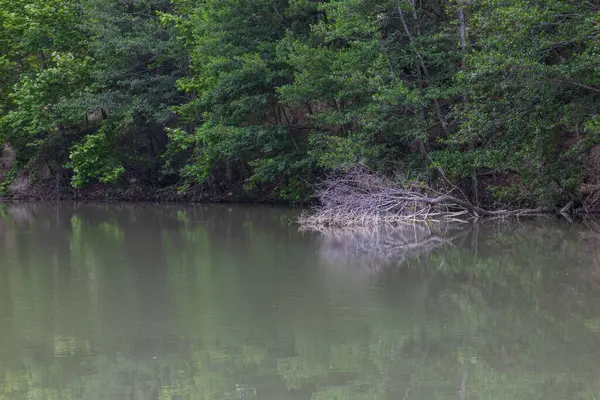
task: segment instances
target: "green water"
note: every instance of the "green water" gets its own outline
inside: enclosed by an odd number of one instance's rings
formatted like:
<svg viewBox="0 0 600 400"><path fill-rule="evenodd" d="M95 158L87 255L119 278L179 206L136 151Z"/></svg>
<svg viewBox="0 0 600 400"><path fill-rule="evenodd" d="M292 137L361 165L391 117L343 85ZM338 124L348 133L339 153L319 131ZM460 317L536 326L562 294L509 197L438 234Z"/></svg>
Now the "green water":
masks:
<svg viewBox="0 0 600 400"><path fill-rule="evenodd" d="M299 232L291 222L295 210L261 207L38 204L0 206L0 399L264 399L268 400L427 399L600 399L600 232L596 224L546 220L497 225L419 228L325 235Z"/></svg>

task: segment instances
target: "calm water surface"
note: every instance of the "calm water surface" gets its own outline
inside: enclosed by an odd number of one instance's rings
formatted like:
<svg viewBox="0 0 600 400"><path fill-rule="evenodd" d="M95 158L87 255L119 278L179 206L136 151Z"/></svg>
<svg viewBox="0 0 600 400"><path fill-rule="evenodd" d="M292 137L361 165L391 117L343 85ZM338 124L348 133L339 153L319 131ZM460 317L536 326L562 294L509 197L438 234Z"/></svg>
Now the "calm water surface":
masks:
<svg viewBox="0 0 600 400"><path fill-rule="evenodd" d="M543 221L460 227L418 227L396 231L358 231L332 235L299 232L290 221L297 211L260 207L33 204L0 206L0 399L204 399L325 400L372 399L600 399L600 229L596 224Z"/></svg>

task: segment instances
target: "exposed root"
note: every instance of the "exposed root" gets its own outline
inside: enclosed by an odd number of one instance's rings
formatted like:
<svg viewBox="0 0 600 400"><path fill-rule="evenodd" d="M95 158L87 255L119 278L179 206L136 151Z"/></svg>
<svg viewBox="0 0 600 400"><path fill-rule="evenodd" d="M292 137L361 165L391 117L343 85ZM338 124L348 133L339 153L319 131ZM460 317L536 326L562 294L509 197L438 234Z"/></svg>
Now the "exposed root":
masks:
<svg viewBox="0 0 600 400"><path fill-rule="evenodd" d="M520 217L538 215L543 211L539 209L504 210L488 210L474 205L467 200L453 195L454 188L446 193L412 182L398 185L387 178L376 174L364 168L356 168L344 175L328 179L317 188L317 195L320 205L312 214L304 214L298 219L302 228L312 230L320 230L332 228L344 228L356 226L393 225L421 221L444 222L470 222L484 217L489 218Z"/></svg>

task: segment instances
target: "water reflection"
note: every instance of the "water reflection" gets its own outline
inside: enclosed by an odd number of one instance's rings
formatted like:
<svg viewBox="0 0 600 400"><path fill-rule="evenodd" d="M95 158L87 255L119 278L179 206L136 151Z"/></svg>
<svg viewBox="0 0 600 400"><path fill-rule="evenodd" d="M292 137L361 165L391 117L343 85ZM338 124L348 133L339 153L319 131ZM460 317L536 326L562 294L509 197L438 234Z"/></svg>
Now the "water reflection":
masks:
<svg viewBox="0 0 600 400"><path fill-rule="evenodd" d="M355 264L363 268L367 266L376 269L392 265L402 265L408 263L412 260L428 254L437 249L455 246L456 241L467 236L474 227L463 225L446 225L408 224L403 226L361 227L347 228L342 230L320 231L320 253L325 263L338 266L349 264Z"/></svg>
<svg viewBox="0 0 600 400"><path fill-rule="evenodd" d="M327 235L300 234L291 223L295 210L248 207L187 207L183 206L37 204L0 207L0 399L361 399L501 399L505 398L590 399L600 398L600 257L600 229L593 222L576 226L554 220L458 227L412 227L400 230L356 231Z"/></svg>

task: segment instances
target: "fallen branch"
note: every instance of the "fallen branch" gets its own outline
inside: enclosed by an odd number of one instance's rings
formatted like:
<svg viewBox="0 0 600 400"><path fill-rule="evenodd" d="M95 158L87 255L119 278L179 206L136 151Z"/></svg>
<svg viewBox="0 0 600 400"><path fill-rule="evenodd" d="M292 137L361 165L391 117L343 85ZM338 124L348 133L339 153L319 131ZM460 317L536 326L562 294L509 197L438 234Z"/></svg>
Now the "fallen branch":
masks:
<svg viewBox="0 0 600 400"><path fill-rule="evenodd" d="M542 209L490 210L474 205L466 199L452 195L453 190L443 192L423 185L412 183L397 184L385 177L376 174L364 168L355 168L344 175L330 178L316 188L319 204L314 213L302 215L298 220L303 229L317 230L358 226L395 225L411 222L427 221L440 222L470 222L484 217L489 218L520 217L538 215L542 213Z"/></svg>

